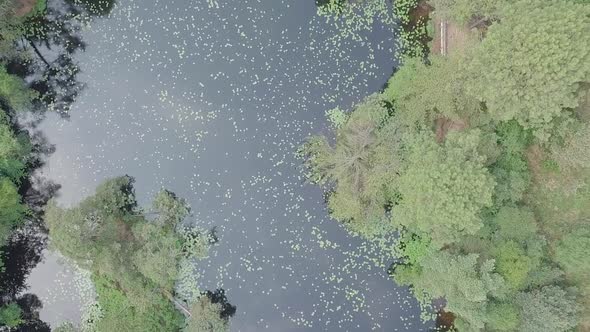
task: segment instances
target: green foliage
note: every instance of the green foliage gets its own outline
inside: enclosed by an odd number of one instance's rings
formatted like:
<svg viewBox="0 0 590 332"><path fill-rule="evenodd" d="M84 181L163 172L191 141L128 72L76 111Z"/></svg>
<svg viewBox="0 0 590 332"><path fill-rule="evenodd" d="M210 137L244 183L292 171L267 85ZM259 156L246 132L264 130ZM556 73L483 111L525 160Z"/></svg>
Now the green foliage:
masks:
<svg viewBox="0 0 590 332"><path fill-rule="evenodd" d="M95 194L82 201L78 206L65 210L51 203L47 207L45 216L53 247L74 261L90 270L96 287L100 309L99 319L95 322L96 331L179 331L184 325L183 315L175 308L174 288L179 276L180 263L190 260L205 257L209 241L200 229L184 229L177 233L177 224L188 214L189 206L171 192L163 191L156 196L153 206L158 209L161 220L149 221L137 210L132 177L124 176L108 180L98 186Z"/></svg>
<svg viewBox="0 0 590 332"><path fill-rule="evenodd" d="M307 177L314 183L335 185L334 190L330 195L328 204L333 218L347 223L353 229L363 229L364 235L370 236L375 229L362 228L376 221L380 221L385 216L385 207L395 201L396 195L394 184L399 163L396 152L399 147L400 135L395 122L388 119L388 111L380 97L374 94L357 106L342 126L336 132L336 144L332 148L325 137L312 137L302 148L300 153L306 157L305 165L309 171Z"/></svg>
<svg viewBox="0 0 590 332"><path fill-rule="evenodd" d="M26 162L32 150L31 144L25 135L15 135L9 125L3 113L0 113L0 177L6 177L15 183L19 183L21 179L25 174Z"/></svg>
<svg viewBox="0 0 590 332"><path fill-rule="evenodd" d="M590 7L559 0L540 1L532 0L523 0L507 5L502 9L503 17L500 23L493 24L489 29L486 37L477 49L468 66L469 77L466 83L469 94L485 102L490 113L495 119L504 121L515 119L524 127L533 129L536 136L543 140L547 139L552 120L561 115L564 108L576 108L579 103L580 84L590 81L590 64L587 60L590 56Z"/></svg>
<svg viewBox="0 0 590 332"><path fill-rule="evenodd" d="M564 142L560 143L556 142L551 145L550 149L551 155L560 168L586 168L590 167L590 125L586 123L582 124L578 124L569 129L565 135Z"/></svg>
<svg viewBox="0 0 590 332"><path fill-rule="evenodd" d="M540 234L533 212L527 208L523 207L503 206L488 221L487 227L489 231L489 244L478 251L495 259L498 272L502 275L506 282L507 291L513 293L519 290L546 285L558 280L561 276L560 271L555 271L552 265L547 263L546 241Z"/></svg>
<svg viewBox="0 0 590 332"><path fill-rule="evenodd" d="M526 284L529 272L535 268L535 263L533 259L529 257L522 246L513 241L501 241L494 249L494 255L496 262L496 268L499 274L501 274L505 280L508 286L512 289L522 289Z"/></svg>
<svg viewBox="0 0 590 332"><path fill-rule="evenodd" d="M228 320L220 316L220 312L222 311L222 306L218 303L212 303L209 297L203 295L191 305L190 310L191 314L187 321L187 325L184 329L185 332L225 332L229 330Z"/></svg>
<svg viewBox="0 0 590 332"><path fill-rule="evenodd" d="M8 74L4 67L0 66L0 100L5 102L14 109L20 111L27 107L35 96L33 92L26 87L24 81L18 77Z"/></svg>
<svg viewBox="0 0 590 332"><path fill-rule="evenodd" d="M487 329L497 331L516 331L520 322L520 315L519 308L514 304L510 302L493 302L488 305L487 312L487 321L486 325Z"/></svg>
<svg viewBox="0 0 590 332"><path fill-rule="evenodd" d="M519 294L516 299L521 308L522 321L518 331L523 332L563 332L572 330L577 324L579 308L574 296L557 286L547 286L540 289L536 289L530 292Z"/></svg>
<svg viewBox="0 0 590 332"><path fill-rule="evenodd" d="M127 293L119 289L114 281L108 279L103 277L95 276L94 281L95 286L102 312L102 318L97 322L96 331L150 331L154 332L167 331L179 331L183 324L183 316L174 306L174 304L157 293L158 291L149 287L145 287L141 288L141 292L145 292L144 299L145 303L138 302Z"/></svg>
<svg viewBox="0 0 590 332"><path fill-rule="evenodd" d="M403 65L390 80L382 98L388 102L389 110L369 113L362 104L346 118L338 109L328 116L335 119L336 143L332 146L326 138L312 138L303 149L311 180L333 188L328 203L332 217L347 223L348 228L382 240L386 233L380 230L396 228L402 238L394 251L398 259L390 272L399 284L410 285L423 306L428 307L431 299L441 297L447 301L446 310L456 314L455 328L460 331L569 331L578 325L579 302L587 302L589 265L586 260L590 235L584 221L589 216L590 176L587 150L590 142L585 101L590 79L590 11L585 1L542 0L432 0L439 18L480 27L482 43L464 48L452 57L433 56L403 59ZM408 40L420 41L422 26L412 12L417 1L408 0L395 3L395 13L405 31L400 36L405 52L412 49ZM348 1L333 1L338 15L351 7ZM567 283L580 286L582 293L565 292L561 287Z"/></svg>
<svg viewBox="0 0 590 332"><path fill-rule="evenodd" d="M488 297L498 293L503 287L503 280L494 270L494 260L488 260L481 263L478 262L478 255L474 254L464 255L454 255L444 251L437 251L423 258L420 264L420 272L413 276L411 282L414 293L425 303L429 302L431 298L445 297L447 304L445 310L452 312L471 326L481 329L485 323L485 313Z"/></svg>
<svg viewBox="0 0 590 332"><path fill-rule="evenodd" d="M14 55L14 50L13 44L22 34L22 28L20 20L16 15L16 2L8 0L0 0L0 34L3 38L0 38L0 54L7 56ZM4 70L0 68L1 73ZM3 76L0 72L0 76L1 77ZM2 80L0 77L0 83Z"/></svg>
<svg viewBox="0 0 590 332"><path fill-rule="evenodd" d="M499 207L505 204L510 204L519 202L523 199L524 195L530 184L530 174L525 155L525 150L532 141L532 135L530 131L524 129L515 119L507 122L501 122L496 129L500 151L499 155L496 160L495 164L491 166L491 171L494 176L497 184L494 195L495 202L495 206Z"/></svg>
<svg viewBox="0 0 590 332"><path fill-rule="evenodd" d="M172 289L177 276L177 268L178 260L182 253L181 241L176 234L167 231L156 225L145 223L135 224L132 230L135 240L141 245L134 253L131 259L138 271L160 288L167 289Z"/></svg>
<svg viewBox="0 0 590 332"><path fill-rule="evenodd" d="M468 98L465 94L462 80L458 68L461 58L457 56L449 58L441 56L431 56L429 65L425 64L420 58L412 58L405 60L403 65L389 81L387 88L383 93L385 98L393 102L399 114L399 119L407 124L424 123L426 119L431 121L437 117L442 116L452 119L457 119L479 109L479 102L473 98Z"/></svg>
<svg viewBox="0 0 590 332"><path fill-rule="evenodd" d="M415 234L404 234L399 242L400 246L398 255L404 258L404 263L410 265L415 265L419 263L422 259L424 257L431 253L432 249L430 241L427 237L421 237Z"/></svg>
<svg viewBox="0 0 590 332"><path fill-rule="evenodd" d="M413 9L417 6L418 2L418 0L396 0L394 4L394 12L396 17L400 20L402 24L408 24L410 20L410 14Z"/></svg>
<svg viewBox="0 0 590 332"><path fill-rule="evenodd" d="M51 246L58 250L64 255L74 260L83 267L87 267L87 261L91 259L91 254L92 248L87 245L89 240L96 237L98 225L101 221L100 217L91 213L85 214L82 209L70 210L65 210L58 207L54 202L50 202L45 209L45 220L51 236Z"/></svg>
<svg viewBox="0 0 590 332"><path fill-rule="evenodd" d="M466 132L449 134L443 146L436 144L433 135L423 134L408 142L408 152L406 158L407 165L399 180L399 191L402 198L400 204L393 211L392 220L419 235L425 234L431 238L433 246L438 247L458 241L462 235L475 234L483 225L479 214L483 208L491 206L494 181L483 165L485 158L479 155L480 137L479 131Z"/></svg>
<svg viewBox="0 0 590 332"><path fill-rule="evenodd" d="M21 198L15 185L9 180L5 178L0 178L0 244L5 242L13 228L20 223L21 223L28 210L26 206L21 203Z"/></svg>
<svg viewBox="0 0 590 332"><path fill-rule="evenodd" d="M203 230L196 227L185 227L178 231L180 235L182 244L181 250L185 258L191 258L202 259L208 257L208 251L210 243L214 241L213 240L210 235L205 233Z"/></svg>
<svg viewBox="0 0 590 332"><path fill-rule="evenodd" d="M22 309L15 303L11 303L0 307L0 326L5 326L11 328L17 327L23 322L22 315Z"/></svg>
<svg viewBox="0 0 590 332"><path fill-rule="evenodd" d="M534 218L533 212L528 209L507 206L500 209L494 217L492 222L496 236L502 239L514 240L521 243L535 236L536 236L538 228Z"/></svg>
<svg viewBox="0 0 590 332"><path fill-rule="evenodd" d="M31 145L25 136L16 136L9 125L5 113L0 111L0 245L4 243L13 228L21 222L25 216L28 210L21 201L17 186L20 182L21 178L25 175L25 163L31 152Z"/></svg>
<svg viewBox="0 0 590 332"><path fill-rule="evenodd" d="M174 226L190 214L190 208L184 199L176 197L175 194L167 190L161 190L155 197L152 203L152 208L157 214L156 223L162 226L166 225L169 226Z"/></svg>
<svg viewBox="0 0 590 332"><path fill-rule="evenodd" d="M585 225L573 229L559 242L555 252L556 260L565 270L568 273L577 278L586 278L590 273L590 257L588 254L590 251L590 226Z"/></svg>
<svg viewBox="0 0 590 332"><path fill-rule="evenodd" d="M79 330L73 323L69 322L64 322L57 326L57 327L52 329L52 332L78 332Z"/></svg>
<svg viewBox="0 0 590 332"><path fill-rule="evenodd" d="M452 20L461 24L468 24L472 19L483 20L495 20L499 18L501 8L506 5L507 1L505 0L431 0L429 1L435 9L435 14L440 18Z"/></svg>
<svg viewBox="0 0 590 332"><path fill-rule="evenodd" d="M199 286L200 273L195 267L194 261L186 258L180 261L178 271L178 281L175 286L176 296L181 300L187 303L191 303L200 297L202 293L202 291Z"/></svg>
<svg viewBox="0 0 590 332"><path fill-rule="evenodd" d="M121 176L106 181L99 185L96 190L96 193L90 201L90 204L94 205L104 213L118 216L122 216L133 211L137 204L133 190L133 185L134 179L129 176Z"/></svg>

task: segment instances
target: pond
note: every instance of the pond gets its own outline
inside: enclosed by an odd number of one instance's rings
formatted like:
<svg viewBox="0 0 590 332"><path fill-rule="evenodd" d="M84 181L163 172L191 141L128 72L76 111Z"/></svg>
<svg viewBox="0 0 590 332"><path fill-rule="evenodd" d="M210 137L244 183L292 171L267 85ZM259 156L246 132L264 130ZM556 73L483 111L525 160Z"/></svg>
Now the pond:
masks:
<svg viewBox="0 0 590 332"><path fill-rule="evenodd" d="M224 288L231 303L238 307L230 322L233 331L294 331L421 331L429 328L420 321L418 305L406 288L397 287L385 273L390 260L374 245L351 236L327 214L322 191L304 181L295 151L307 136L329 131L324 112L337 106L346 109L382 87L394 69L395 36L390 26L376 23L370 31L362 32L360 41L337 37L339 28L317 15L314 0L191 1L187 0L120 0L109 17L95 20L82 36L88 48L77 57L82 69L80 80L87 85L72 108L69 121L50 114L40 127L56 147L42 174L62 185L58 202L69 206L89 195L104 178L127 174L135 177L137 196L144 205L162 186L189 200L193 210L189 221L217 229L220 240L202 266L201 288L206 289ZM52 254L46 251L45 260L30 274L29 285L45 304L40 317L53 324L79 316L79 297L72 285L80 281Z"/></svg>

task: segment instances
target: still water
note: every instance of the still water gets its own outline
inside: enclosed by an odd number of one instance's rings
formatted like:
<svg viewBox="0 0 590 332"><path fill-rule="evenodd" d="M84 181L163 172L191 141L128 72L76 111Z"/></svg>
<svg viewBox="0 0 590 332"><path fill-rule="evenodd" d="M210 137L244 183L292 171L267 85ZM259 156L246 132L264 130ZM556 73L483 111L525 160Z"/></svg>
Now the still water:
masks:
<svg viewBox="0 0 590 332"><path fill-rule="evenodd" d="M375 23L372 29L361 33L361 41L338 37L339 28L317 16L314 0L208 0L121 0L109 17L94 21L83 36L88 48L77 57L83 71L80 79L88 85L72 108L69 122L50 115L40 127L57 148L43 172L45 176L61 184L59 203L70 205L89 195L103 179L124 174L135 176L137 196L144 205L163 186L190 201L193 211L190 221L208 227L216 226L221 241L211 249L210 258L201 263L201 288L206 289L224 288L231 303L237 306L237 314L231 319L232 331L423 331L429 328L421 323L416 303L406 288L398 288L385 274L389 259L373 245L350 236L327 215L321 190L304 182L295 150L308 135L328 132L324 111L338 106L345 109L381 87L393 71L395 37L391 26ZM79 293L72 285L80 281L53 254L46 253L45 261L34 270L28 282L45 304L40 317L53 324L68 319L79 319Z"/></svg>

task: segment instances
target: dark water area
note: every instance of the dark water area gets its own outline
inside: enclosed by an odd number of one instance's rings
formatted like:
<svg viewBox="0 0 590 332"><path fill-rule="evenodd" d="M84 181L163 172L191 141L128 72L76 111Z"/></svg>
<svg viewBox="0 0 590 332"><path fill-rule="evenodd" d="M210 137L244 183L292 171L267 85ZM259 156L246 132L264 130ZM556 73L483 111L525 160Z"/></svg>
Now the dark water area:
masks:
<svg viewBox="0 0 590 332"><path fill-rule="evenodd" d="M216 227L220 240L201 264L200 288L204 290L222 288L237 311L231 319L232 331L423 331L430 327L421 323L416 302L407 289L398 287L386 276L391 257L378 246L351 236L327 215L321 190L305 183L295 151L308 135L329 132L324 111L338 106L345 109L382 87L394 69L395 37L392 28L378 23L361 35L362 41L338 38L338 28L316 15L315 0L205 1L121 0L108 17L94 21L83 34L86 51L75 56L82 69L78 79L87 85L71 108L69 121L50 114L38 127L56 147L43 171L43 175L61 185L59 203L71 206L93 192L98 183L107 178L127 174L135 177L137 198L145 205L160 188L164 187L187 199L194 211L189 221L207 227ZM31 289L44 303L40 318L52 324L68 319L79 319L81 298L74 286L80 279L53 254L46 252L44 262L40 263L29 278Z"/></svg>

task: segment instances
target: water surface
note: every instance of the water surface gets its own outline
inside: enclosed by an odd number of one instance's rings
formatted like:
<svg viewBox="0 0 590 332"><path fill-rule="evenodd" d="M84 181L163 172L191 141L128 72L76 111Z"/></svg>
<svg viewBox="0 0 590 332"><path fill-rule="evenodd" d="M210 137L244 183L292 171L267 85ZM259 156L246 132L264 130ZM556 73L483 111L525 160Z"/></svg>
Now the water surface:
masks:
<svg viewBox="0 0 590 332"><path fill-rule="evenodd" d="M418 309L407 289L398 287L385 275L387 260L370 244L353 237L327 216L321 190L304 182L294 151L308 135L328 132L324 111L337 106L347 109L381 87L393 70L394 35L390 27L377 24L363 35L363 43L337 39L338 29L317 16L314 0L207 1L167 0L121 0L109 18L98 20L83 34L89 48L78 57L82 70L81 80L88 84L71 111L69 122L50 115L41 127L57 148L43 173L62 185L60 204L71 205L93 192L98 183L109 177L128 174L136 178L136 192L141 203L146 204L158 189L165 186L190 202L194 211L191 221L207 227L216 226L221 239L202 266L202 289L224 288L238 311L231 321L233 331L368 331L421 331L428 328L420 323ZM68 267L61 266L50 254L30 277L31 286L46 304L40 317L52 323L79 316Z"/></svg>

